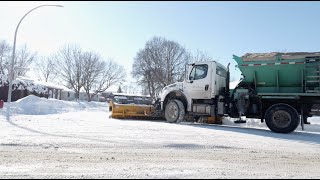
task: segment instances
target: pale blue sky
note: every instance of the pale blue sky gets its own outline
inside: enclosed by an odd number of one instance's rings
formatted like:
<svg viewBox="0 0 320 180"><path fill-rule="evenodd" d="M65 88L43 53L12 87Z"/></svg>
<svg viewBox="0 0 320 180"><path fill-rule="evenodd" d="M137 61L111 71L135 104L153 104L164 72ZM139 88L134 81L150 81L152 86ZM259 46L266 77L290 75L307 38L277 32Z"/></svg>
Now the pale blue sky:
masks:
<svg viewBox="0 0 320 180"><path fill-rule="evenodd" d="M191 50L199 49L205 51L215 59L225 65L231 62L232 76L239 80L239 71L234 71L235 62L232 58L233 54L240 56L250 52L297 51L319 51L320 33L320 2L218 2L196 1L158 2L154 1L146 2L109 2L90 2L56 1L44 2L6 2L0 1L0 17L1 21L0 40L5 40L12 45L16 26L22 16L33 7L44 4L62 4L64 8L44 7L37 10L28 15L21 25L18 32L17 45L27 44L28 48L45 56L57 51L61 47L68 43L75 43L86 49L98 52L105 58L109 57L124 65L129 77L134 57L138 50L144 47L145 42L154 36L161 36L179 43Z"/></svg>

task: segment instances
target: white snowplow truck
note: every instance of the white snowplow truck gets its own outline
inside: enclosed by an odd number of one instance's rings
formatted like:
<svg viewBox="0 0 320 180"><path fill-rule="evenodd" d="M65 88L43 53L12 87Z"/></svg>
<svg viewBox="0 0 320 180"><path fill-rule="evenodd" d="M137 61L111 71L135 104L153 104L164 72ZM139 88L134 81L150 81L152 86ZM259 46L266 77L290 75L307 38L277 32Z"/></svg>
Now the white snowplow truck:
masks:
<svg viewBox="0 0 320 180"><path fill-rule="evenodd" d="M233 56L243 76L238 85L233 89L229 89L230 78L229 67L230 63L227 68L215 61L199 62L186 65L185 81L171 84L163 88L160 96L156 103L156 107L157 111L162 113L166 120L171 123L179 122L183 120L196 121L201 117L210 118L219 118L226 116L238 119L234 123L246 123L241 117L261 119L261 123L265 121L269 129L278 133L289 133L295 130L301 121L302 130L307 122L307 118L320 113L319 110L313 107L319 107L320 101L320 53L293 52L295 53L263 53L247 54L241 57Z"/></svg>
<svg viewBox="0 0 320 180"><path fill-rule="evenodd" d="M201 117L216 117L224 115L223 107L218 108L217 106L224 106L223 100L224 100L226 89L226 85L228 82L228 72L226 68L221 64L214 61L208 62L194 63L186 66L186 76L184 81L175 83L167 86L163 88L160 96L158 108L160 108L163 112L164 116L167 121L172 123L177 122L188 119L189 120L197 120Z"/></svg>

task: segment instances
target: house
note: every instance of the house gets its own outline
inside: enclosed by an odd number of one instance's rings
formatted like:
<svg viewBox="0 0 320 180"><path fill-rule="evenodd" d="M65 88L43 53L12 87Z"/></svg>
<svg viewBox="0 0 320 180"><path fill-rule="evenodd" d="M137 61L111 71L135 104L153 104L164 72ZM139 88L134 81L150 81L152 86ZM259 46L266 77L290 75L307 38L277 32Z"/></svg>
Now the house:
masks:
<svg viewBox="0 0 320 180"><path fill-rule="evenodd" d="M61 90L60 100L72 101L76 100L76 94L74 90L69 89L65 87L63 87L65 88ZM82 90L81 89L79 96L79 100L82 101L88 101L88 97L86 93ZM93 97L92 100L93 101L102 101L101 98L101 94L98 93L98 94Z"/></svg>
<svg viewBox="0 0 320 180"><path fill-rule="evenodd" d="M47 88L47 92L46 93L48 96L48 98L52 98L61 100L61 94L63 89L64 91L65 87L60 85L59 85L49 82L37 81L27 77L19 76L18 75L17 80L21 80L25 82L31 83L42 86Z"/></svg>
<svg viewBox="0 0 320 180"><path fill-rule="evenodd" d="M106 102L110 102L111 99L113 95L111 91L110 92L106 91L104 92L102 92L101 95L101 99L104 99L101 101Z"/></svg>
<svg viewBox="0 0 320 180"><path fill-rule="evenodd" d="M61 96L62 92L65 88L64 86L59 85L49 82L36 81L33 83L37 84L47 87L48 90L47 95L48 93L48 98L52 98L61 100Z"/></svg>
<svg viewBox="0 0 320 180"><path fill-rule="evenodd" d="M35 87L40 86L38 87L43 87L46 95L48 98L52 98L62 100L72 101L76 99L76 98L74 90L68 89L67 87L51 82L35 81L37 80L32 79L27 77L19 76L16 80L24 83L37 85ZM88 101L88 97L83 88L80 90L79 99L81 101ZM92 100L93 101L104 101L105 98L99 93L93 97Z"/></svg>
<svg viewBox="0 0 320 180"><path fill-rule="evenodd" d="M88 97L85 91L83 90L85 89L81 89L80 92L79 96L79 100L88 101L89 98ZM99 93L97 94L90 100L95 101L100 101L101 97L102 97L101 94L102 93ZM94 93L92 92L90 92L90 95Z"/></svg>
<svg viewBox="0 0 320 180"><path fill-rule="evenodd" d="M76 99L75 93L74 91L67 88L66 88L62 90L61 93L61 100L72 101Z"/></svg>

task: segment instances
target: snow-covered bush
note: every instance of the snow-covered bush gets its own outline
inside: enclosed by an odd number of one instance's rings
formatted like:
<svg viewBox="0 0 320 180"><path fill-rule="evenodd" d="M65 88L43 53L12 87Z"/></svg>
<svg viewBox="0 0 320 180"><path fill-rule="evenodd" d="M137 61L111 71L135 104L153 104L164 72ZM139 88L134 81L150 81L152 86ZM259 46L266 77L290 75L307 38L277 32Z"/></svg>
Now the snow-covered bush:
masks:
<svg viewBox="0 0 320 180"><path fill-rule="evenodd" d="M8 77L6 75L2 74L0 74L0 87L7 86L8 86L9 82L8 81Z"/></svg>
<svg viewBox="0 0 320 180"><path fill-rule="evenodd" d="M47 93L48 91L47 87L46 87L42 85L32 83L34 82L29 82L19 79L17 79L12 82L12 101L15 101L19 99L29 95L32 94L40 97L44 97L48 98L48 94ZM0 74L0 99L7 100L7 97L9 85L8 77L6 75Z"/></svg>

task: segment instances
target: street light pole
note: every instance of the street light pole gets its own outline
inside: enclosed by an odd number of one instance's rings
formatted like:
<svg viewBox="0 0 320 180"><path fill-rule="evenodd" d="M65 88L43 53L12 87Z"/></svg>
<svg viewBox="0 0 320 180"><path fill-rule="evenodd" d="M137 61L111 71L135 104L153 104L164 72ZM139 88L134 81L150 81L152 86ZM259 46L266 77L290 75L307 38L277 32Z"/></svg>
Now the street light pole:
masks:
<svg viewBox="0 0 320 180"><path fill-rule="evenodd" d="M9 87L8 91L7 108L7 120L9 120L10 112L11 95L12 93L12 84L14 72L14 62L15 56L16 40L17 32L20 25L23 19L30 13L34 10L42 7L47 6L64 7L61 5L41 5L32 9L23 16L19 22L17 26L15 31L14 40L12 56L10 68L9 73Z"/></svg>

